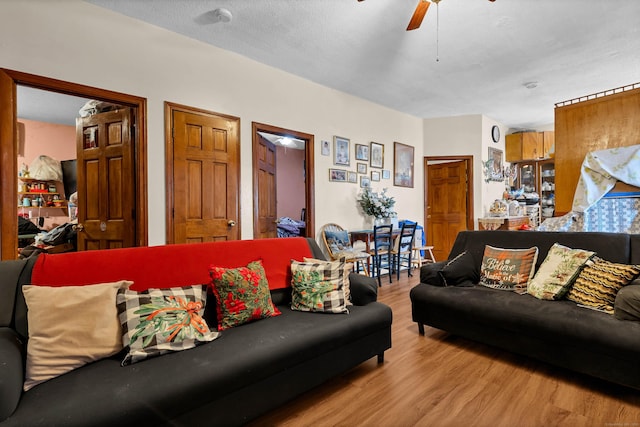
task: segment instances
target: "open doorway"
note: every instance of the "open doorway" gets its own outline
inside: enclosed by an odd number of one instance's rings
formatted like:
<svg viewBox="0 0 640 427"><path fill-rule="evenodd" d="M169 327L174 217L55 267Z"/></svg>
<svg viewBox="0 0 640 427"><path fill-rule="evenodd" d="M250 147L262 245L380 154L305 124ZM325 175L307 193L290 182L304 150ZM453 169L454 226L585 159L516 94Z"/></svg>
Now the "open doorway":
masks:
<svg viewBox="0 0 640 427"><path fill-rule="evenodd" d="M315 237L314 207L314 139L313 135L291 130L254 122L252 126L253 152L254 234L254 238L288 237L292 236Z"/></svg>
<svg viewBox="0 0 640 427"><path fill-rule="evenodd" d="M18 176L24 167L18 161L24 134L19 131L25 127L19 123L18 107L29 102L27 91L36 96L45 94L51 98L70 95L78 101L99 100L127 107L122 110L131 110L131 117L125 125L109 119L110 126L104 126L101 133L97 128L103 125L95 124L96 130L88 133L94 137L104 138L110 147L117 145L112 138L117 134L116 129L121 129L121 134L129 134L132 146L129 160L121 159L121 164L130 175L129 180L105 181L108 191L97 185L97 173L78 174L77 181L84 180L82 184L92 196L84 198L85 212L90 212L92 200L93 206L104 205L111 206L115 192L110 190L121 188L118 183L127 183L129 194L125 197L132 202L128 205L117 205L111 212L129 219L133 226L121 234L129 234L130 242L124 246L141 246L147 244L146 157L146 99L138 97L0 68L0 157L14 161L4 163L0 173L0 192L2 199L0 236L2 240L0 259L13 259L17 257L18 239L18 215L26 203L19 207L15 206L19 198L19 183L25 184ZM107 236L111 229L120 230L121 221L111 222L106 219L98 221L99 239L88 240L85 249L108 247L120 247L124 245L111 235ZM57 190L48 190L45 199L52 198L57 192L60 199L63 193L67 203L67 195L62 181ZM112 156L87 160L93 166L110 163L113 167ZM76 134L72 141L75 148L84 135L75 128ZM63 160L77 160L70 153L66 153ZM53 103L51 109L62 110L61 104ZM89 227L87 236L92 232ZM76 111L73 120L78 116Z"/></svg>

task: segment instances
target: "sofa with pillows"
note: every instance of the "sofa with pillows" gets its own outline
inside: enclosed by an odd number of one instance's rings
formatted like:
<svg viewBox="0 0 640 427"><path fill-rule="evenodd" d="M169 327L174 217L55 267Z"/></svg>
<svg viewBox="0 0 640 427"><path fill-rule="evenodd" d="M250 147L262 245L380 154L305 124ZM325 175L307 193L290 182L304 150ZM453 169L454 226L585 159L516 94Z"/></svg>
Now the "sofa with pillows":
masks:
<svg viewBox="0 0 640 427"><path fill-rule="evenodd" d="M327 263L314 239L300 238L248 240L105 250L39 256L23 260L0 262L0 426L156 426L241 425L375 356L382 363L384 352L391 347L391 308L377 301L377 285L373 279L351 272L352 265L341 260Z"/></svg>
<svg viewBox="0 0 640 427"><path fill-rule="evenodd" d="M640 235L591 232L496 231L465 231L458 234L448 260L422 266L420 284L411 289L412 318L418 325L419 333L424 335L424 324L461 336L629 387L640 389L640 278Z"/></svg>

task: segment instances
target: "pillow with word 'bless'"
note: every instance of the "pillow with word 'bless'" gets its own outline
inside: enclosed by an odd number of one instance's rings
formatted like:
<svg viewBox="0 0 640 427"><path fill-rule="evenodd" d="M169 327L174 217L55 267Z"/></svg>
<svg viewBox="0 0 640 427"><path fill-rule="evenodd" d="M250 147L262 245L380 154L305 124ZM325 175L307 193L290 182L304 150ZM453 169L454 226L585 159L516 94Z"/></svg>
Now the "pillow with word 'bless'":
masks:
<svg viewBox="0 0 640 427"><path fill-rule="evenodd" d="M480 276L480 284L484 286L496 289L512 291L519 293L526 293L528 284L533 276L534 270L538 255L538 248L534 247L526 249L508 249L498 248L486 245L482 262Z"/></svg>

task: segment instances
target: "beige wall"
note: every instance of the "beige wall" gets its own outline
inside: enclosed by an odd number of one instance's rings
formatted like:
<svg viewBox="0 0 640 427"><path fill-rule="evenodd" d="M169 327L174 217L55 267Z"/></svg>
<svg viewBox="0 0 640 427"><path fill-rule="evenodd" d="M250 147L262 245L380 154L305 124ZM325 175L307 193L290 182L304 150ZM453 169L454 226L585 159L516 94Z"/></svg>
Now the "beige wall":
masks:
<svg viewBox="0 0 640 427"><path fill-rule="evenodd" d="M371 140L385 144L385 169L393 170L393 141L415 146L415 185L413 189L394 187L391 181L381 182L373 188L388 187L397 200L397 209L401 218L422 218L423 170L423 129L422 120L322 86L255 62L243 57L132 19L81 1L3 1L0 16L0 67L31 73L144 97L148 99L148 183L149 231L149 243L153 245L165 243L165 225L164 100L241 117L241 216L242 238L252 238L252 225L251 122L255 121L314 134L316 141L316 227L328 222L338 222L351 229L361 227L364 221L356 206L357 184L328 183L328 168L332 166L331 157L320 156L320 140L332 140L333 135L348 137L354 143L368 144ZM353 160L350 170L356 170Z"/></svg>

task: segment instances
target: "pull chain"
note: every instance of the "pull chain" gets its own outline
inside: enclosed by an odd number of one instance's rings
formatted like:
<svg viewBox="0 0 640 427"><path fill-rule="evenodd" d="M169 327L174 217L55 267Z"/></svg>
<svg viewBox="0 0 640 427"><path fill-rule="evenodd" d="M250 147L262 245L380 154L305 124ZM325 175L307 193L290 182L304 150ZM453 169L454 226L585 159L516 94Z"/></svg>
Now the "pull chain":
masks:
<svg viewBox="0 0 640 427"><path fill-rule="evenodd" d="M437 30L436 41L436 62L439 62L439 2L440 1L436 2L436 13L437 17L436 18L437 22L436 26Z"/></svg>

